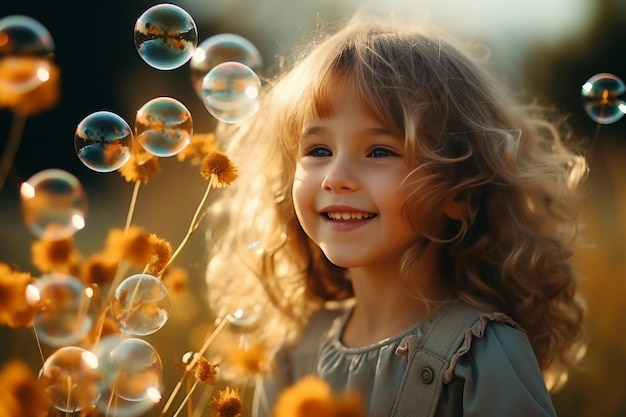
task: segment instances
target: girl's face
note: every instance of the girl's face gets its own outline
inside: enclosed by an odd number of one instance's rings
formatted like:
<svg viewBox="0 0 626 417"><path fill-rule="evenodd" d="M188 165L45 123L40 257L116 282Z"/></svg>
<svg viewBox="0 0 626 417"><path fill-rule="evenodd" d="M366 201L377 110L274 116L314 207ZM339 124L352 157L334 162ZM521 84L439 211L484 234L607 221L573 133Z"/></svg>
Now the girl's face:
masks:
<svg viewBox="0 0 626 417"><path fill-rule="evenodd" d="M300 140L292 194L297 216L305 232L323 251L329 260L338 266L346 268L380 266L392 262L396 264L402 247L416 239L419 235L411 226L401 207L406 195L401 189L401 183L410 171L403 158L404 142L402 138L395 137L379 122L367 114L351 91L345 88L338 90L333 101L334 114L327 118L306 120Z"/></svg>

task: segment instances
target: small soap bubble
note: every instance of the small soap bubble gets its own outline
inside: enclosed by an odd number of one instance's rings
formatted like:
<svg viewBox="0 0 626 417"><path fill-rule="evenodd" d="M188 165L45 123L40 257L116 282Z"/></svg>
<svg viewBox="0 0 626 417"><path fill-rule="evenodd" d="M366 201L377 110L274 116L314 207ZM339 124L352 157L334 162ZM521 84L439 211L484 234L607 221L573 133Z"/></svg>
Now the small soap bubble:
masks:
<svg viewBox="0 0 626 417"><path fill-rule="evenodd" d="M87 208L87 197L81 184L75 176L61 169L46 169L35 174L22 184L20 188L20 196L22 216L25 225L36 237L47 240L58 240L70 237L85 226L85 219Z"/></svg>
<svg viewBox="0 0 626 417"><path fill-rule="evenodd" d="M111 172L120 168L130 159L133 139L133 133L127 122L117 114L106 111L98 111L87 116L77 126L74 138L74 145L78 157L85 166L97 172Z"/></svg>
<svg viewBox="0 0 626 417"><path fill-rule="evenodd" d="M34 328L40 340L44 343L51 346L61 346L78 343L85 337L92 327L92 320L88 313L92 292L79 279L69 275L57 273L51 273L36 279L33 286L36 291L37 305L41 307L34 316Z"/></svg>
<svg viewBox="0 0 626 417"><path fill-rule="evenodd" d="M47 28L38 21L30 17L22 15L12 15L0 19L0 58L10 56L21 56L46 57L54 53L55 47L53 39Z"/></svg>
<svg viewBox="0 0 626 417"><path fill-rule="evenodd" d="M147 102L137 111L135 125L135 132L137 140L148 153L160 157L164 157L176 155L187 147L190 143L193 130L193 122L190 111L180 102L170 97L158 97Z"/></svg>
<svg viewBox="0 0 626 417"><path fill-rule="evenodd" d="M217 65L226 62L238 62L243 64L255 71L259 71L262 67L263 61L260 53L254 44L247 39L239 35L231 33L222 33L210 37L199 44L192 57L190 63L192 87L200 97L202 93L202 81L206 74Z"/></svg>
<svg viewBox="0 0 626 417"><path fill-rule="evenodd" d="M198 36L196 24L192 17L184 9L172 4L158 4L148 9L137 19L134 30L134 40L136 48L141 58L149 65L160 70L170 70L178 68L185 64L192 56L198 41Z"/></svg>
<svg viewBox="0 0 626 417"><path fill-rule="evenodd" d="M582 87L581 92L583 107L588 116L597 123L602 124L611 124L620 120L626 112L626 87L623 81L618 77L609 73L598 73L587 80Z"/></svg>
<svg viewBox="0 0 626 417"><path fill-rule="evenodd" d="M107 370L103 374L108 387L115 390L114 394L118 397L127 401L141 401L152 397L154 388L160 392L163 370L161 359L157 351L149 342L136 338L128 338L120 341L100 360L102 368Z"/></svg>
<svg viewBox="0 0 626 417"><path fill-rule="evenodd" d="M228 123L238 123L248 118L258 111L261 85L260 80L254 71L246 65L236 62L224 62L214 67L203 79L201 97L207 110L218 120Z"/></svg>
<svg viewBox="0 0 626 417"><path fill-rule="evenodd" d="M122 281L115 291L111 306L112 312L118 323L123 333L136 336L144 336L154 333L163 327L168 320L171 305L166 286L157 278L151 275L141 273L129 277Z"/></svg>
<svg viewBox="0 0 626 417"><path fill-rule="evenodd" d="M72 346L68 346L60 348L49 356L44 363L39 375L46 394L52 406L61 412L72 413L87 409L95 404L100 395L99 388L101 376L98 370L98 361L93 353L83 348Z"/></svg>

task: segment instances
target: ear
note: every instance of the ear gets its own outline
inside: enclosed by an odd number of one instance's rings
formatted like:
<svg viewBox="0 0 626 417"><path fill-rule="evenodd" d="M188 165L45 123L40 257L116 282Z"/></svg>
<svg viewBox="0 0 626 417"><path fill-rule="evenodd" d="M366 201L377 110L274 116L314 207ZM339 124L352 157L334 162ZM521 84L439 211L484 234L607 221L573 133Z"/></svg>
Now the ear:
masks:
<svg viewBox="0 0 626 417"><path fill-rule="evenodd" d="M443 203L443 211L446 216L454 220L458 220L460 221L468 219L469 215L469 205L465 193L460 193L455 191L449 193L446 196Z"/></svg>

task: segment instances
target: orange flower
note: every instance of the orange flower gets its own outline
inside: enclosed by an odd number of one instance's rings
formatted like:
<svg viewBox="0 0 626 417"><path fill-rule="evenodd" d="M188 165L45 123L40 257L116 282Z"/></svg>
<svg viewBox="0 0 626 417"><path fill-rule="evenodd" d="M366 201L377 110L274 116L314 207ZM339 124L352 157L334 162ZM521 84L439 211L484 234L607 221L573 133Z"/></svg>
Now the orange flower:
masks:
<svg viewBox="0 0 626 417"><path fill-rule="evenodd" d="M43 273L55 272L64 273L75 275L79 269L81 255L74 249L74 243L72 238L57 240L49 240L41 239L33 242L31 246L31 260L34 266L38 268Z"/></svg>
<svg viewBox="0 0 626 417"><path fill-rule="evenodd" d="M146 267L146 273L156 275L160 273L167 265L172 255L171 246L167 241L152 233L149 237L149 243L151 251L151 255Z"/></svg>
<svg viewBox="0 0 626 417"><path fill-rule="evenodd" d="M119 259L123 257L127 259L136 266L143 267L149 262L152 255L151 251L150 236L143 228L136 226L131 226L125 235L123 230L119 229L110 229L105 245L105 252L111 254Z"/></svg>
<svg viewBox="0 0 626 417"><path fill-rule="evenodd" d="M0 385L2 388L0 391L0 416L5 417L39 417L48 415L49 407L49 403L43 388L37 379L26 365L19 361L12 361L5 365L0 374Z"/></svg>
<svg viewBox="0 0 626 417"><path fill-rule="evenodd" d="M202 356L198 358L198 359L193 368L194 376L200 381L209 385L215 385L215 379L217 374L217 370L218 364L212 364L205 358Z"/></svg>
<svg viewBox="0 0 626 417"><path fill-rule="evenodd" d="M27 286L33 282L32 278L29 274L15 271L6 264L0 263L0 324L5 324L11 327L27 327L32 325L34 317L37 307L30 304L26 297Z"/></svg>
<svg viewBox="0 0 626 417"><path fill-rule="evenodd" d="M189 145L182 151L177 154L177 160L180 161L188 160L193 164L199 164L205 155L218 149L218 144L213 133L201 134L197 133L192 135Z"/></svg>
<svg viewBox="0 0 626 417"><path fill-rule="evenodd" d="M163 277L162 282L167 286L168 290L170 296L176 296L180 295L185 292L188 288L188 275L186 270L182 268L179 267L175 268L169 269Z"/></svg>
<svg viewBox="0 0 626 417"><path fill-rule="evenodd" d="M100 286L106 284L112 283L115 278L118 266L118 258L115 257L108 253L101 253L93 255L87 259L82 268L81 278L88 284L95 284Z"/></svg>
<svg viewBox="0 0 626 417"><path fill-rule="evenodd" d="M47 110L56 105L59 97L59 68L49 60L45 58L8 56L0 59L0 108L9 108L19 114L36 114Z"/></svg>
<svg viewBox="0 0 626 417"><path fill-rule="evenodd" d="M270 361L266 346L259 344L252 344L249 348L245 349L239 347L229 350L229 361L236 369L245 374L261 374L266 373L269 369Z"/></svg>
<svg viewBox="0 0 626 417"><path fill-rule="evenodd" d="M309 376L302 379L292 386L284 390L279 396L274 409L273 417L316 417L320 416L333 417L365 417L366 413L362 397L358 393L351 391L345 393L341 395L334 395L331 391L330 387L325 381L313 376Z"/></svg>
<svg viewBox="0 0 626 417"><path fill-rule="evenodd" d="M214 417L241 417L242 413L242 405L238 390L234 390L228 387L218 393L218 396L213 398L208 405L211 410Z"/></svg>
<svg viewBox="0 0 626 417"><path fill-rule="evenodd" d="M118 171L127 182L135 182L139 181L144 185L148 183L148 181L159 173L161 169L157 157L149 153L139 144L137 140L134 140L133 143L131 157Z"/></svg>
<svg viewBox="0 0 626 417"><path fill-rule="evenodd" d="M230 185L238 176L238 170L226 155L218 151L214 151L206 155L202 161L200 173L205 179L209 179L211 176L215 176L216 182L214 186L218 188L224 187Z"/></svg>

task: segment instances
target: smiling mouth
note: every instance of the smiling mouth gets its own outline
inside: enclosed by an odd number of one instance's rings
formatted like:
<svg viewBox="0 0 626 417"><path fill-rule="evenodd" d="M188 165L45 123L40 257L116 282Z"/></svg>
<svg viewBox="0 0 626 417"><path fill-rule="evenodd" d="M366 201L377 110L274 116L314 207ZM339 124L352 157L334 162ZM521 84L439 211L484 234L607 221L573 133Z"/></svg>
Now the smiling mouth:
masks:
<svg viewBox="0 0 626 417"><path fill-rule="evenodd" d="M378 215L374 213L360 212L325 212L326 217L334 221L347 221L364 220L372 218Z"/></svg>

